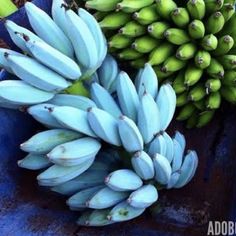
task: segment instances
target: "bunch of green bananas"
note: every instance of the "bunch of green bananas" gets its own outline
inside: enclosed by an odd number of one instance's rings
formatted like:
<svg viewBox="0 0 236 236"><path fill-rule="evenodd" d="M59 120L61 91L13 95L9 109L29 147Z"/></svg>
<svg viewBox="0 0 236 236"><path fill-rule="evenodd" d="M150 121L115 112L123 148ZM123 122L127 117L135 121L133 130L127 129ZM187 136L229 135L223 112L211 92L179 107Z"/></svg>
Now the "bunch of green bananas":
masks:
<svg viewBox="0 0 236 236"><path fill-rule="evenodd" d="M201 127L208 123L212 118L216 109L220 107L221 101L221 97L232 103L236 103L236 46L235 42L236 38L235 25L236 27L235 0L191 0L187 1L169 0L91 0L86 2L85 7L96 10L95 15L109 40L110 53L111 52L122 60L128 60L133 67L140 68L148 61L154 68L160 81L172 81L177 95L177 106L181 107L177 120L187 120L187 127Z"/></svg>

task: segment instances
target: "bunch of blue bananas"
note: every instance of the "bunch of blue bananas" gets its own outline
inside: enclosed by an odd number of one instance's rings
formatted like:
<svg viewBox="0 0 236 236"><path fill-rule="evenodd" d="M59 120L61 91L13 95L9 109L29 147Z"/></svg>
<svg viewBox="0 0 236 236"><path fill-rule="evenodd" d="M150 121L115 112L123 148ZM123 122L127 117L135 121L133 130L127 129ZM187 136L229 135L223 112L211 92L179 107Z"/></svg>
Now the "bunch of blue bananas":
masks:
<svg viewBox="0 0 236 236"><path fill-rule="evenodd" d="M236 61L236 38L235 29L236 25L235 0L190 0L186 1L176 0L145 0L141 1L133 0L90 0L85 2L85 7L95 11L95 16L100 21L100 25L109 40L110 51L121 60L130 62L133 67L141 68L147 61L153 66L158 76L159 81L164 81L168 80L173 82L173 86L177 95L177 106L180 107L177 119L187 121L187 127L201 127L207 124L212 118L215 112L221 105L222 97L231 103L236 104L236 73L235 69Z"/></svg>
<svg viewBox="0 0 236 236"><path fill-rule="evenodd" d="M17 163L20 167L35 170L45 169L37 177L39 185L50 187L52 191L71 197L66 201L71 210L82 211L78 221L78 225L101 226L129 220L139 216L150 206L158 200L158 190L163 189L180 188L189 183L195 174L198 163L198 158L196 152L190 150L185 153L186 142L184 136L177 131L172 139L165 131L173 117L176 105L176 95L170 84L165 84L158 88L158 82L155 72L152 67L148 64L138 72L134 84L127 73L119 70L117 63L112 56L107 55L101 67L93 76L92 81L89 85L91 98L76 95L62 94L57 94L50 100L45 103L30 106L27 111L38 121L50 129L36 134L21 145L21 149L29 154Z"/></svg>
<svg viewBox="0 0 236 236"><path fill-rule="evenodd" d="M23 53L16 52L8 49L0 48L0 66L17 77L22 80L9 80L1 83L0 102L3 106L17 107L25 105L30 105L45 102L54 97L56 93L62 92L75 93L86 93L86 89L83 85L83 80L89 78L101 65L107 53L107 44L104 36L95 18L85 10L81 8L78 9L78 14L72 10L65 4L63 0L54 0L52 6L52 15L53 19L47 14L32 3L28 2L25 4L25 8L27 16L34 33L25 28L20 26L9 20L6 20L5 26L13 42L21 49Z"/></svg>

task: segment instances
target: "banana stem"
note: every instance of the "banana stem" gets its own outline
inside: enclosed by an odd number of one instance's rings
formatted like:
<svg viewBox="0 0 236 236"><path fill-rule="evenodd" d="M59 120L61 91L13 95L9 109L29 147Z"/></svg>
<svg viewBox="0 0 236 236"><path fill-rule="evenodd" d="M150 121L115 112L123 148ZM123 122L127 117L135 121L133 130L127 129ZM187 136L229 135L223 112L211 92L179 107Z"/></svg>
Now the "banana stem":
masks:
<svg viewBox="0 0 236 236"><path fill-rule="evenodd" d="M6 17L17 11L18 9L15 4L12 4L14 3L10 0L1 0L0 9L0 17Z"/></svg>

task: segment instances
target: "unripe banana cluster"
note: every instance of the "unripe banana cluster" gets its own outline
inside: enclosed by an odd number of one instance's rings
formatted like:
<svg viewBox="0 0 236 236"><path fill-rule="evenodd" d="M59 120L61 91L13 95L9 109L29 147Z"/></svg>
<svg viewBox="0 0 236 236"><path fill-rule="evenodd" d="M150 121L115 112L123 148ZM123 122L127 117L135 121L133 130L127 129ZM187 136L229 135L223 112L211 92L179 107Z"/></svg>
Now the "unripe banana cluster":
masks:
<svg viewBox="0 0 236 236"><path fill-rule="evenodd" d="M87 94L86 88L84 88L82 80L90 77L102 63L107 53L107 44L103 34L96 20L92 15L82 8L78 9L78 14L67 7L63 0L54 0L52 7L52 18L32 3L28 2L25 5L26 12L29 21L35 33L32 32L25 28L20 26L9 20L6 20L5 26L13 42L21 49L23 53L19 53L8 49L0 48L0 66L10 73L15 75L22 81L6 81L1 83L0 102L6 107L17 107L25 105L30 105L45 102L50 99L58 92L62 92Z"/></svg>
<svg viewBox="0 0 236 236"><path fill-rule="evenodd" d="M27 14L32 27L38 35L10 21L6 21L6 27L13 41L25 54L18 53L10 50L0 49L0 63L8 72L16 75L20 80L6 80L0 82L0 106L9 108L18 109L22 107L36 120L50 129L38 133L22 144L21 149L29 154L17 163L20 167L28 169L41 171L37 178L39 185L50 187L52 191L65 195L70 196L67 202L71 210L82 211L81 215L78 221L79 225L101 226L132 219L139 216L150 206L158 200L158 191L162 189L181 188L190 182L196 171L198 164L198 158L196 152L190 150L185 153L186 142L184 136L178 132L171 138L165 131L173 118L176 106L176 95L171 85L166 83L159 88L156 73L148 62L138 73L134 84L127 73L119 70L117 63L111 55L106 55L106 41L96 20L85 10L79 9L79 15L69 9L63 0L54 0L52 7L53 20L44 12L31 3L25 5ZM89 92L90 98L80 95L66 94L64 89L72 93L83 88ZM91 80L83 80L89 76ZM73 82L78 80L84 83ZM67 88L72 84L72 88Z"/></svg>
<svg viewBox="0 0 236 236"><path fill-rule="evenodd" d="M140 69L147 61L153 66L157 74L159 81L172 81L177 95L177 106L181 107L177 120L187 120L187 127L201 127L207 124L212 118L216 109L220 107L221 101L221 97L232 103L236 103L236 73L235 69L236 63L235 43L236 39L235 28L236 27L235 0L191 0L187 1L169 0L144 0L140 1L134 0L88 0L85 5L88 9L93 9L97 11L95 14L109 41L110 51L120 59L129 61L132 66Z"/></svg>
<svg viewBox="0 0 236 236"><path fill-rule="evenodd" d="M185 153L186 142L184 136L177 131L172 139L165 131L173 117L176 105L176 95L170 84L164 84L158 90L158 82L155 72L152 67L148 64L138 72L134 84L126 72L120 71L114 58L108 54L98 72L93 77L93 82L89 84L91 99L77 95L59 94L46 103L29 106L28 111L35 119L51 129L38 133L22 144L21 149L29 154L17 163L20 167L35 170L45 169L37 177L39 185L50 187L52 191L69 196L67 203L71 210L82 211L77 223L81 225L94 226L101 226L129 220L139 216L150 206L158 200L158 191L162 189L180 188L189 183L195 174L198 163L198 158L196 152L190 150ZM109 150L105 149L109 144Z"/></svg>

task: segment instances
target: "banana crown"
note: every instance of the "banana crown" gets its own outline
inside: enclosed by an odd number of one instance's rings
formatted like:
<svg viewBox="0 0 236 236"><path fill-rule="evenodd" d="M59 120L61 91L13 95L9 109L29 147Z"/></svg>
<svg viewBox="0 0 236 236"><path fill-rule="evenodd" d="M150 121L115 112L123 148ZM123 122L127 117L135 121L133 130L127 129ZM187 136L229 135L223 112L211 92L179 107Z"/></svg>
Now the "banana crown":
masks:
<svg viewBox="0 0 236 236"><path fill-rule="evenodd" d="M52 191L68 196L67 204L71 210L83 211L77 222L79 225L100 226L129 220L139 216L150 206L158 200L158 192L162 189L181 188L190 182L196 171L198 164L198 158L195 151L185 151L186 142L184 136L177 131L172 138L165 131L173 117L176 105L176 96L171 84L164 84L158 87L158 81L155 72L149 63L139 70L134 84L126 72L119 70L116 60L108 54L98 71L92 76L92 80L87 85L90 91L91 97L89 98L77 95L57 94L45 103L29 106L27 110L35 119L50 129L36 134L20 146L22 150L29 154L17 163L20 167L33 170L42 170L37 177L39 185L50 187Z"/></svg>
<svg viewBox="0 0 236 236"><path fill-rule="evenodd" d="M177 106L180 107L178 119L187 121L187 127L201 127L207 124L212 118L216 110L220 107L221 103L222 97L232 103L236 103L236 90L235 83L236 77L232 74L235 70L236 60L235 47L236 35L234 30L236 26L235 1L221 0L190 0L186 1L172 0L145 0L141 1L119 0L110 0L108 4L101 0L86 0L85 8L95 10L95 15L108 39L109 50L121 60L129 62L132 67L141 68L148 62L153 66L160 82L172 81L177 97ZM198 106L200 101L203 106Z"/></svg>

